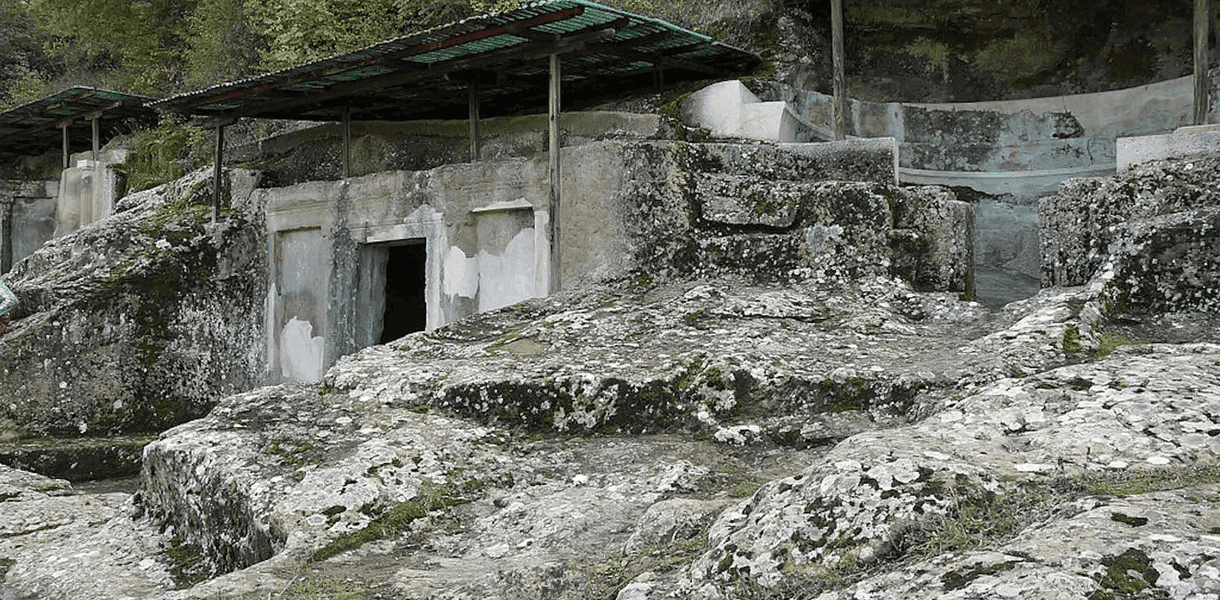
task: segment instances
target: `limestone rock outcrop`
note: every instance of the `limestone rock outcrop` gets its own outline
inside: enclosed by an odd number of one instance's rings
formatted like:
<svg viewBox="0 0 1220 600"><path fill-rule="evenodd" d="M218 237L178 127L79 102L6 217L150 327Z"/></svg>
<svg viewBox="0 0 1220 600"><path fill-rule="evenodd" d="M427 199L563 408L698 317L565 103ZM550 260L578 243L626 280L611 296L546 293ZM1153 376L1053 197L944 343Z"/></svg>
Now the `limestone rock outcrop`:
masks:
<svg viewBox="0 0 1220 600"><path fill-rule="evenodd" d="M653 279L630 277L527 301L350 354L315 384L265 387L222 398L205 417L178 425L145 448L138 492L130 495L84 490L27 474L0 471L0 504L23 503L20 511L0 511L0 525L16 534L0 540L0 593L13 597L223 599L315 597L392 598L611 598L619 600L774 598L1213 598L1220 594L1220 348L1211 296L1187 294L1162 302L1172 273L1207 273L1212 229L1178 227L1177 214L1205 214L1214 204L1190 195L1188 210L1157 211L1114 229L1127 205L1098 194L1094 225L1076 227L1080 244L1105 253L1071 263L1082 285L1052 287L994 313L951 292L918 291L960 276L925 267L911 253L942 257L967 250L939 232L969 220L947 193L933 188L899 189L873 183L780 183L765 198L793 189L795 201L750 211L751 180L705 177L697 229L708 234L685 266ZM743 248L767 236L826 252L779 278L749 271L780 266L718 244L727 239ZM1139 271L1141 240L1170 233L1178 262ZM1126 309L1115 310L1117 293L1146 285L1161 296L1130 295ZM1150 196L1175 194L1167 177L1147 184ZM1077 185L1122 188L1118 179ZM58 502L82 505L66 517Z"/></svg>
<svg viewBox="0 0 1220 600"><path fill-rule="evenodd" d="M175 183L124 198L113 216L71 235L57 238L23 261L7 276L20 300L10 330L0 341L0 438L153 433L205 413L220 397L262 381L261 342L264 250L257 228L242 226L251 216L241 201L252 189L253 177L234 172L228 181L234 207L221 227L208 226L211 196L208 177L201 172Z"/></svg>
<svg viewBox="0 0 1220 600"><path fill-rule="evenodd" d="M1173 162L1160 161L1143 165L1117 177L1070 180L1064 184L1059 194L1042 200L1039 208L1042 220L1043 285L1079 285L1100 274L1108 278L1108 308L1116 313L1152 313L1197 310L1213 313L1220 312L1220 235L1220 191L1215 178L1220 169L1220 156L1203 155Z"/></svg>

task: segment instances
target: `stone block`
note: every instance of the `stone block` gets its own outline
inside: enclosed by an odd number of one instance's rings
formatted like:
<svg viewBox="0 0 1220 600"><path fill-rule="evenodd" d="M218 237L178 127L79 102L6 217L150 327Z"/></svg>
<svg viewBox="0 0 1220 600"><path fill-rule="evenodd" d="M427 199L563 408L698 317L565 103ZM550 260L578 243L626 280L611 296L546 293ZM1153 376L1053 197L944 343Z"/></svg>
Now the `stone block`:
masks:
<svg viewBox="0 0 1220 600"><path fill-rule="evenodd" d="M1157 160L1177 159L1202 154L1220 152L1220 125L1180 128L1171 134L1122 138L1117 139L1117 171L1126 172L1136 165Z"/></svg>
<svg viewBox="0 0 1220 600"><path fill-rule="evenodd" d="M708 129L713 137L757 140L777 142L802 142L815 139L814 128L804 121L783 101L763 102L737 79L711 85L693 94L682 103L680 114L683 121L691 125Z"/></svg>

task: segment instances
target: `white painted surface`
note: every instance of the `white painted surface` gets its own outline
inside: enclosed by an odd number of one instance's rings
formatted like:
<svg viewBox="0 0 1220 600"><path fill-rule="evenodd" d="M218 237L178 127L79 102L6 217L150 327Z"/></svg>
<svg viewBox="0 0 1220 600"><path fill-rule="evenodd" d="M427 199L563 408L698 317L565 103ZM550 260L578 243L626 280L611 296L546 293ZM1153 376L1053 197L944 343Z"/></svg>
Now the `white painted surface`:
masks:
<svg viewBox="0 0 1220 600"><path fill-rule="evenodd" d="M1203 153L1220 152L1220 127L1192 127L1182 129L1172 134L1117 139L1117 166L1119 172L1125 172L1134 166L1151 161L1181 158Z"/></svg>
<svg viewBox="0 0 1220 600"><path fill-rule="evenodd" d="M292 317L280 332L279 352L281 365L282 376L285 381L311 383L320 381L323 373L323 362L325 339L320 336L313 336L313 325L308 322Z"/></svg>
<svg viewBox="0 0 1220 600"><path fill-rule="evenodd" d="M483 311L496 309L533 297L535 290L535 229L526 228L517 233L507 246L503 255L495 256L481 249L478 255L478 261L480 278L479 289L479 310Z"/></svg>
<svg viewBox="0 0 1220 600"><path fill-rule="evenodd" d="M472 299L477 296L479 289L479 261L477 257L469 257L459 248L453 245L446 253L444 265L443 284L445 294L450 297L459 296Z"/></svg>
<svg viewBox="0 0 1220 600"><path fill-rule="evenodd" d="M812 129L791 110L786 102L763 102L737 79L713 84L694 93L683 104L681 110L683 120L693 125L708 129L714 137L748 139L779 142L797 142L813 140Z"/></svg>

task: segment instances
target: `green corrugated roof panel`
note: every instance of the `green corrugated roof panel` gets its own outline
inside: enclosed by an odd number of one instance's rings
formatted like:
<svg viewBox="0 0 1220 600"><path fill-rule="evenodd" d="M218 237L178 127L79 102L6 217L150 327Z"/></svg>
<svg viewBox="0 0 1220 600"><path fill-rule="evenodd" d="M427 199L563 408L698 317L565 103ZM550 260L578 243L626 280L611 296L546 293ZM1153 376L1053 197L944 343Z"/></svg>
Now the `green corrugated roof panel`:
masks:
<svg viewBox="0 0 1220 600"><path fill-rule="evenodd" d="M110 90L101 90L84 86L75 86L52 95L0 112L0 123L7 126L0 128L0 153L12 153L25 154L38 152L62 144L62 135L57 125L64 123L71 129L88 131L92 127L84 118L100 111L100 120L103 131L106 135L124 120L135 119L151 120L155 113L145 105L154 98Z"/></svg>
<svg viewBox="0 0 1220 600"><path fill-rule="evenodd" d="M534 53L513 53L513 49L550 41L523 34L522 27L546 38L592 31L615 22L613 35L594 42L594 56L565 55L564 82L580 82L565 91L565 102L585 94L591 97L626 92L635 87L652 85L638 73L670 58L679 62L666 66L674 79L737 75L761 62L757 57L669 23L583 0L548 0L497 14L483 15L284 70L179 95L159 101L155 106L189 113L221 116L262 115L291 118L293 109L338 118L344 105L409 119L443 110L436 92L464 89L460 75L455 82L442 82L439 77L460 71L497 73L496 83L480 87L480 93L493 104L498 96L524 94L534 97L543 92L536 80L547 73L547 64ZM466 100L455 96L452 106L464 109ZM299 99L276 96L275 91L295 93ZM600 50L620 45L624 50L619 53ZM640 58L639 53L656 55L655 62ZM503 101L507 106L515 101L510 98ZM702 64L698 69L687 68L693 64Z"/></svg>
<svg viewBox="0 0 1220 600"><path fill-rule="evenodd" d="M521 45L530 41L526 38L505 34L465 43L447 48L413 56L408 59L412 62L427 64L441 62L475 54Z"/></svg>

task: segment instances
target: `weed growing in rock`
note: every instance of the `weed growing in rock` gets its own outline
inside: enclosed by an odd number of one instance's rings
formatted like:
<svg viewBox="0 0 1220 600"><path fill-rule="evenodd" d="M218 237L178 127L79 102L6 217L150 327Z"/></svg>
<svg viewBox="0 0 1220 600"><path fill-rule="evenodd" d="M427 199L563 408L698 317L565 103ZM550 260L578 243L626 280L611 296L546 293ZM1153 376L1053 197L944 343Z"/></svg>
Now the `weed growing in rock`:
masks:
<svg viewBox="0 0 1220 600"><path fill-rule="evenodd" d="M1098 348L1093 353L1093 358L1102 358L1112 353L1119 347L1129 345L1137 345L1145 342L1134 340L1130 340L1119 335L1103 332L1100 336Z"/></svg>
<svg viewBox="0 0 1220 600"><path fill-rule="evenodd" d="M357 582L341 582L326 578L321 579L295 580L283 590L276 594L242 596L239 600L266 600L271 597L277 600L365 600L367 596L363 586Z"/></svg>
<svg viewBox="0 0 1220 600"><path fill-rule="evenodd" d="M1079 331L1075 325L1068 325L1065 329L1062 338L1062 346L1065 353L1078 353L1082 351L1081 339Z"/></svg>
<svg viewBox="0 0 1220 600"><path fill-rule="evenodd" d="M750 482L746 482L734 486L728 489L726 492L729 497L736 498L746 498L752 496L760 487L758 484Z"/></svg>
<svg viewBox="0 0 1220 600"><path fill-rule="evenodd" d="M405 531L410 524L417 519L427 517L429 512L466 503L471 500L454 494L454 490L448 486L438 487L425 482L421 487L420 494L417 499L402 502L385 512L364 528L341 537L326 545L311 556L310 562L318 562L359 547L369 542L391 537Z"/></svg>
<svg viewBox="0 0 1220 600"><path fill-rule="evenodd" d="M688 565L707 549L708 538L706 530L689 539L677 540L662 546L645 548L631 555L615 555L601 562L592 564L577 564L573 567L586 581L577 597L591 599L616 598L620 590L641 574L647 572L667 572Z"/></svg>
<svg viewBox="0 0 1220 600"><path fill-rule="evenodd" d="M165 552L171 561L170 573L176 584L182 587L189 587L201 582L206 579L208 573L201 569L203 558L199 548L193 545L185 543L178 537L174 537L170 542L170 548Z"/></svg>
<svg viewBox="0 0 1220 600"><path fill-rule="evenodd" d="M1153 492L1174 490L1207 483L1220 483L1220 465L1192 466L1194 465L1137 469L1086 475L1079 477L1079 483L1093 495L1101 496L1122 497Z"/></svg>

